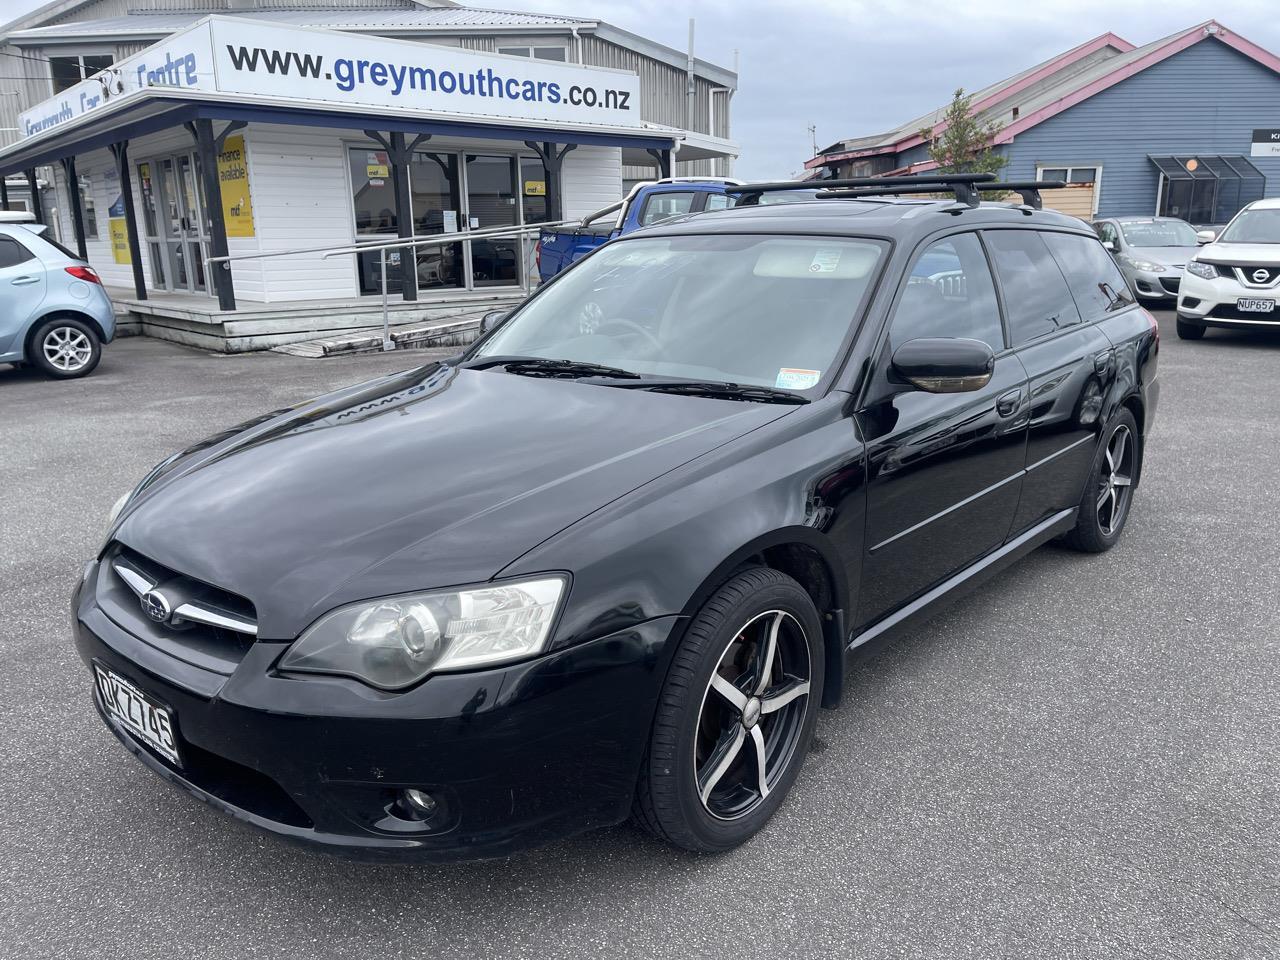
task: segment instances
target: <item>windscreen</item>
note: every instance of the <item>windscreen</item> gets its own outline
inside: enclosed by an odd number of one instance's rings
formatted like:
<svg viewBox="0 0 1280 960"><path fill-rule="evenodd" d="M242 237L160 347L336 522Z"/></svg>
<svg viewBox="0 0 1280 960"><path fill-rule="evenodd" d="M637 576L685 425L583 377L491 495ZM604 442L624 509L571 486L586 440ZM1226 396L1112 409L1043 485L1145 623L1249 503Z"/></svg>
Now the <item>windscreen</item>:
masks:
<svg viewBox="0 0 1280 960"><path fill-rule="evenodd" d="M1178 220L1152 220L1154 221L1122 222L1120 226L1126 241L1131 247L1193 247L1197 245L1196 231L1186 222Z"/></svg>
<svg viewBox="0 0 1280 960"><path fill-rule="evenodd" d="M1274 209L1255 209L1242 211L1228 226L1219 239L1223 242L1273 244L1280 244L1280 208Z"/></svg>
<svg viewBox="0 0 1280 960"><path fill-rule="evenodd" d="M604 364L648 376L690 378L799 390L813 389L838 360L840 348L860 311L886 243L867 239L742 235L641 238L610 243L566 273L516 313L474 356L517 355Z"/></svg>

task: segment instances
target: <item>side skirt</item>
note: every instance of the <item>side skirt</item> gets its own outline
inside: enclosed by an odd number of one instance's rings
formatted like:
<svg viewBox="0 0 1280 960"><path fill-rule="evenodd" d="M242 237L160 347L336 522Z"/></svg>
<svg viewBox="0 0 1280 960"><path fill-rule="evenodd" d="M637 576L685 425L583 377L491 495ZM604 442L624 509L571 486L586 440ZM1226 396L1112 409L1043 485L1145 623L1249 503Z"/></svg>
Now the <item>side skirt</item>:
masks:
<svg viewBox="0 0 1280 960"><path fill-rule="evenodd" d="M844 657L846 670L854 662L873 655L886 647L907 628L927 621L937 614L943 605L961 597L1025 555L1062 533L1071 529L1076 520L1077 508L1070 508L1053 515L941 583L918 598L849 640Z"/></svg>

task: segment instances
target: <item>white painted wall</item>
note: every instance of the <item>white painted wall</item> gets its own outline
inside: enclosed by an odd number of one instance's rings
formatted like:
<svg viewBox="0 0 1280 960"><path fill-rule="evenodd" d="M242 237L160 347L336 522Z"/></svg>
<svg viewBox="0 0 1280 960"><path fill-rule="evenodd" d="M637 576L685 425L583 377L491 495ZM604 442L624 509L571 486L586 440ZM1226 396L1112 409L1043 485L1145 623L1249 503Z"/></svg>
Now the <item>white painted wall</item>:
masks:
<svg viewBox="0 0 1280 960"><path fill-rule="evenodd" d="M578 147L566 154L563 163L564 215L566 219L579 219L618 201L623 196L621 149L616 147L584 146Z"/></svg>
<svg viewBox="0 0 1280 960"><path fill-rule="evenodd" d="M229 238L230 254L349 244L354 240L354 220L346 148L368 143L359 131L253 124L244 130L255 231L254 238ZM326 259L318 253L235 263L233 273L237 300L245 303L348 298L358 295L354 255ZM580 146L566 155L564 163L564 210L566 218L579 218L617 201L622 195L621 149L613 147ZM99 239L87 241L88 259L109 286L133 290L132 266L114 263L109 243L108 210L115 197L106 173L115 165L105 148L77 157L78 172L91 178ZM179 128L137 139L130 144L130 169L139 228L143 229L142 195L137 176L137 164L192 149L192 138L184 128ZM440 151L463 151L528 154L521 143L434 138L423 145ZM59 167L59 221L67 246L74 249L67 185ZM153 287L149 249L144 237L141 241L144 276L149 290Z"/></svg>

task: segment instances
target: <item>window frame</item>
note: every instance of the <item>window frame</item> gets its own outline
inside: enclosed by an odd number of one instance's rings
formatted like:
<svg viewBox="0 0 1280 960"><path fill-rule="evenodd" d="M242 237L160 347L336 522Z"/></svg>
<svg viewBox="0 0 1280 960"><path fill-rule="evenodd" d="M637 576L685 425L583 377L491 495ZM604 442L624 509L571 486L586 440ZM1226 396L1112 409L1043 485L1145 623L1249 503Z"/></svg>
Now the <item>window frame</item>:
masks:
<svg viewBox="0 0 1280 960"><path fill-rule="evenodd" d="M1015 343L1011 323L1006 319L1006 335L1010 351L1017 352L1035 344L1043 343L1089 325L1075 300L1075 295L1067 278L1048 244L1042 239L1046 252L1062 280L1071 303L1079 318L1078 322L1048 331L1021 343ZM1019 225L999 226L988 225L979 229L986 243L986 234L1002 232L1018 232L1038 234L1051 233L1073 234L1077 231L1048 228L1037 223L1024 226ZM988 246L988 256L1004 313L1008 319L1007 303L1004 291L1004 284L995 263L994 251Z"/></svg>
<svg viewBox="0 0 1280 960"><path fill-rule="evenodd" d="M49 82L50 96L56 96L78 83L107 68L115 65L117 61L114 50L87 50L74 53L62 53L54 54L49 57ZM54 60L75 60L79 73L79 79L58 90L53 72ZM99 68L92 74L86 74L85 58L109 58L110 62L104 67Z"/></svg>
<svg viewBox="0 0 1280 960"><path fill-rule="evenodd" d="M495 46L494 51L500 55L534 60L547 63L572 63L569 44L556 38L539 39L500 41ZM562 59L539 57L535 51L539 49L554 49L560 49L564 55ZM525 53L519 53L509 52L518 49L528 51Z"/></svg>
<svg viewBox="0 0 1280 960"><path fill-rule="evenodd" d="M1097 218L1101 198L1104 168L1102 162L1094 163L1083 162L1074 164L1068 163L1036 162L1036 180L1041 180L1045 171L1062 169L1066 171L1065 180L1068 184L1072 184L1071 177L1074 170L1081 169L1092 169L1096 172L1093 181L1094 191L1091 213L1091 217Z"/></svg>
<svg viewBox="0 0 1280 960"><path fill-rule="evenodd" d="M963 235L973 235L977 241L990 277L995 296L1000 330L1003 340L1003 345L988 344L997 358L1012 351L1010 332L1006 317L1006 311L990 250L983 238L981 227L965 227L941 234L927 237L916 246L908 259L888 310L882 333L880 349L888 348L888 362L892 363L892 328L905 291L911 280L913 268L933 246Z"/></svg>
<svg viewBox="0 0 1280 960"><path fill-rule="evenodd" d="M1115 266L1116 274L1124 284L1123 291L1129 298L1126 304L1113 304L1106 309L1101 316L1091 319L1087 318L1068 277L1064 266L1052 246L1046 240L1046 246L1063 276L1064 280L1082 318L1080 326L1087 326L1099 323L1111 316L1134 306L1138 301L1135 293L1129 286L1128 279L1115 261L1111 252L1102 247L1103 252ZM1087 243L1091 239L1088 235L1068 230L1046 228L1038 230L1041 234L1082 237ZM1093 239L1101 245L1101 239L1095 236ZM1123 233L1117 227L1113 227L1119 235ZM1063 328L1069 331L1072 327ZM1122 291L1116 290L1117 295Z"/></svg>

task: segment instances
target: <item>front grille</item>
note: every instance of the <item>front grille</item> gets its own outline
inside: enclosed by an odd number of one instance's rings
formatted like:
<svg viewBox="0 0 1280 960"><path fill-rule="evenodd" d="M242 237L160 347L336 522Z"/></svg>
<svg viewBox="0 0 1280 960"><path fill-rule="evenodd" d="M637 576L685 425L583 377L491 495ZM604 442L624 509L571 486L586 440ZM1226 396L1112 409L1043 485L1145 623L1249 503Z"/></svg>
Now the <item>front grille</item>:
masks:
<svg viewBox="0 0 1280 960"><path fill-rule="evenodd" d="M1235 269L1241 282L1253 286L1268 286L1274 283L1280 276L1280 267L1276 267L1252 265L1235 265Z"/></svg>
<svg viewBox="0 0 1280 960"><path fill-rule="evenodd" d="M121 626L139 638L192 665L230 676L256 640L257 620L254 605L246 598L179 573L117 542L107 553L98 596L105 612Z"/></svg>
<svg viewBox="0 0 1280 960"><path fill-rule="evenodd" d="M1180 278L1161 277L1160 282L1165 291L1174 295L1178 293L1180 285Z"/></svg>

